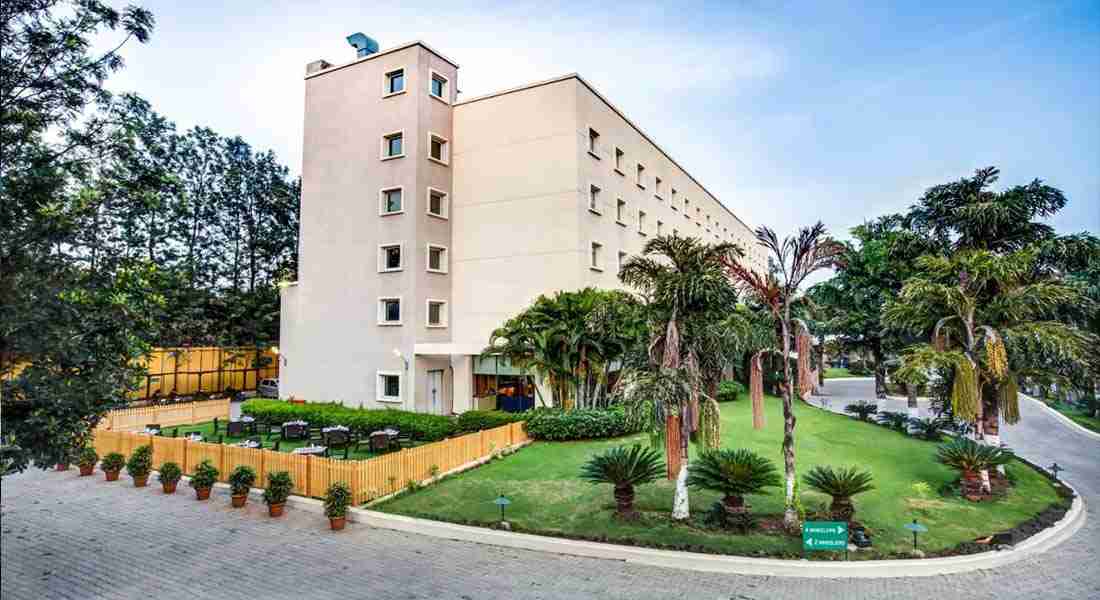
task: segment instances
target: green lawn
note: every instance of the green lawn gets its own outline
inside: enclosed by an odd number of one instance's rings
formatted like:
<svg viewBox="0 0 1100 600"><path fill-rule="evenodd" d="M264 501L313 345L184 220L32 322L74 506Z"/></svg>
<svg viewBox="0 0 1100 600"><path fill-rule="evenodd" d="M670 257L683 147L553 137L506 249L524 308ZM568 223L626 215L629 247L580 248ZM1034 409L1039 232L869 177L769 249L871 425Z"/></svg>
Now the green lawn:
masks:
<svg viewBox="0 0 1100 600"><path fill-rule="evenodd" d="M205 441L216 441L217 435L214 434L213 421L190 425L179 425L179 436L192 432L201 432ZM311 445L307 441L280 441L280 451L289 452L295 448ZM365 443L361 451L350 451L348 456L349 460L354 459L359 460L381 455L367 451ZM237 437L225 436L225 426L223 422L220 429L224 444L234 444L256 436L248 435ZM263 448L270 450L280 438L277 434L269 438L261 433L260 437L263 443ZM343 458L343 451L334 451L333 458ZM174 427L166 427L164 431L165 435L170 435ZM417 441L413 445L420 445Z"/></svg>
<svg viewBox="0 0 1100 600"><path fill-rule="evenodd" d="M859 377L853 374L846 367L838 368L828 367L825 371L825 379L834 378L842 378Z"/></svg>
<svg viewBox="0 0 1100 600"><path fill-rule="evenodd" d="M435 485L381 504L377 509L388 512L469 524L490 524L498 519L498 508L491 502L501 491L513 501L505 514L515 529L537 533L744 555L757 553L799 555L801 539L775 534L738 535L705 530L697 525L673 524L669 518L674 486L665 480L638 489L637 505L644 515L639 523L623 523L612 519L613 503L610 485L592 485L577 478L580 467L591 454L622 443L646 442L647 436L638 435L620 439L561 443L538 442L510 456L447 479ZM921 539L922 549L940 550L1011 527L1031 517L1059 499L1046 479L1020 463L1009 465L1009 474L1017 479L1017 486L1003 499L981 505L954 498L940 497L936 490L957 478L955 472L933 461L935 446L889 430L797 403L797 454L800 473L816 464L857 465L872 470L877 489L856 498L856 518L872 530L875 550L860 557L879 556L911 548L911 534L901 527L916 517L930 529ZM780 450L782 425L780 400L767 399L767 426L761 431L752 430L750 404L746 400L722 404L723 438L727 447L748 447L776 461L777 468L782 470ZM777 515L783 511L782 491L776 487L769 495L748 497L755 513ZM715 493L691 490L691 507L696 516L719 498ZM820 510L829 498L804 489L803 502L808 510ZM922 496L911 485L924 481L932 491Z"/></svg>
<svg viewBox="0 0 1100 600"><path fill-rule="evenodd" d="M1054 409L1068 417L1076 423L1092 431L1100 433L1100 420L1079 409L1074 406L1070 406L1059 403L1052 406Z"/></svg>

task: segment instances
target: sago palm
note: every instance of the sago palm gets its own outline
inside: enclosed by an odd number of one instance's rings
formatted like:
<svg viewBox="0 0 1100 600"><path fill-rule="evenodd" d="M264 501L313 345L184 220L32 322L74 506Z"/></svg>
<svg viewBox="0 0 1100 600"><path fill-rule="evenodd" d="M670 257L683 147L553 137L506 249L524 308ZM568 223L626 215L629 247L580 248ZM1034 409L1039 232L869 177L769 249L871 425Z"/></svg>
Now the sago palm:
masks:
<svg viewBox="0 0 1100 600"><path fill-rule="evenodd" d="M831 518L835 520L850 521L854 515L855 509L851 497L874 489L872 473L861 470L856 467L836 468L829 466L816 466L803 476L803 481L809 486L817 491L831 496L832 500L830 507Z"/></svg>
<svg viewBox="0 0 1100 600"><path fill-rule="evenodd" d="M741 512L745 510L744 499L745 495L762 493L767 487L777 487L781 485L781 480L773 462L747 449L718 449L702 453L690 467L687 483L689 486L723 493L723 504L728 512Z"/></svg>
<svg viewBox="0 0 1100 600"><path fill-rule="evenodd" d="M608 483L613 485L617 516L630 520L636 516L633 505L635 494L635 486L652 482L664 474L665 466L658 451L635 444L629 448L620 446L594 456L582 466L580 477L594 484Z"/></svg>
<svg viewBox="0 0 1100 600"><path fill-rule="evenodd" d="M938 462L961 471L961 482L963 494L968 497L980 496L988 490L981 481L979 473L995 467L1007 464L1013 460L1014 454L1009 450L979 443L961 436L939 446L937 453Z"/></svg>

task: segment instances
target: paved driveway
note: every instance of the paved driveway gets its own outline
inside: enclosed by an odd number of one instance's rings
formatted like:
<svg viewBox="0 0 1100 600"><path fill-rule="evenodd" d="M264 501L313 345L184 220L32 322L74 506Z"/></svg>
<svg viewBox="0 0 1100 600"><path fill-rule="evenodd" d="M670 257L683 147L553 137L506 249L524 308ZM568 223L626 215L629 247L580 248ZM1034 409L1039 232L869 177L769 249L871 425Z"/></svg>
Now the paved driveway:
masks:
<svg viewBox="0 0 1100 600"><path fill-rule="evenodd" d="M80 479L74 474L35 471L2 480L2 548L0 578L3 600L59 598L270 599L292 598L302 600L379 598L472 599L581 598L774 599L861 598L1074 599L1100 598L1100 529L1094 512L1077 536L1044 555L998 570L948 576L891 580L799 579L683 572L608 561L498 548L351 525L341 535L330 534L320 516L291 512L282 520L267 519L260 504L232 511L223 492L208 503L197 504L188 488L168 498L152 487L139 490L124 484L105 484L100 476ZM1094 507L1100 506L1100 443L1071 430L1030 403L1021 405L1022 424L1006 430L1005 440L1024 455L1045 465L1055 460L1068 469L1064 474ZM870 381L830 381L826 386L834 404L871 396Z"/></svg>

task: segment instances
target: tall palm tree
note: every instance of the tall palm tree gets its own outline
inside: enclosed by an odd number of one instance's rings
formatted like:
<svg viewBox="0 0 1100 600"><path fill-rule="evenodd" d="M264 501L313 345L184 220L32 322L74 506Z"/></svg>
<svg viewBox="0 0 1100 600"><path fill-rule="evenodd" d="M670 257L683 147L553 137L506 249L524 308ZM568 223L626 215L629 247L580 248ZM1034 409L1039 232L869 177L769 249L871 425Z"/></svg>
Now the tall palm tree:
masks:
<svg viewBox="0 0 1100 600"><path fill-rule="evenodd" d="M836 259L844 250L843 246L829 237L823 224L819 222L812 226L802 228L796 236L788 236L781 243L771 228L761 227L756 230L756 237L759 244L767 249L770 255L771 273L761 273L753 270L747 265L730 257L723 260L728 275L743 291L756 299L758 303L768 308L778 325L785 384L783 392L784 432L783 449L785 473L786 508L783 521L788 528L795 528L799 521L794 499L796 476L794 433L796 421L793 409L794 380L790 364L792 329L792 304L800 299L800 288L810 274L833 265Z"/></svg>
<svg viewBox="0 0 1100 600"><path fill-rule="evenodd" d="M628 409L645 427L665 441L669 480L675 478L676 486L672 515L675 520L689 518L688 487L688 443L692 433L698 430L700 423L700 398L704 381L700 364L700 349L706 336L707 322L715 318L715 307L732 307L736 302L736 291L725 275L722 265L744 255L739 246L729 243L707 244L696 239L674 236L656 236L645 244L642 256L630 257L620 270L619 277L623 283L640 291L651 311L651 332L646 364L624 377L624 392ZM717 412L713 406L702 415L715 421L703 424L713 430L717 428Z"/></svg>

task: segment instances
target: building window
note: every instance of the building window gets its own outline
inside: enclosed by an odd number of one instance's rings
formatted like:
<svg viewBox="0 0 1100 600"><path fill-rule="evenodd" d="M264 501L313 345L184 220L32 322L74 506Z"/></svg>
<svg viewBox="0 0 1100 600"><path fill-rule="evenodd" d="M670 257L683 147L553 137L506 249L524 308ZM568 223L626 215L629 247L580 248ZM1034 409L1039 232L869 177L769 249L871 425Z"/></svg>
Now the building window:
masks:
<svg viewBox="0 0 1100 600"><path fill-rule="evenodd" d="M382 141L382 160L404 157L403 142L403 132L394 132L383 136Z"/></svg>
<svg viewBox="0 0 1100 600"><path fill-rule="evenodd" d="M404 69L398 69L385 74L385 95L392 95L404 92L405 90L405 80Z"/></svg>
<svg viewBox="0 0 1100 600"><path fill-rule="evenodd" d="M620 250L617 254L617 270L621 271L626 261L627 257L627 253Z"/></svg>
<svg viewBox="0 0 1100 600"><path fill-rule="evenodd" d="M449 144L447 139L433 133L429 133L429 158L434 161L444 164L448 164L449 160Z"/></svg>
<svg viewBox="0 0 1100 600"><path fill-rule="evenodd" d="M596 242L592 242L590 248L590 268L598 271L602 271L602 245Z"/></svg>
<svg viewBox="0 0 1100 600"><path fill-rule="evenodd" d="M645 212L639 209L638 214L638 233L646 236L646 218L647 216Z"/></svg>
<svg viewBox="0 0 1100 600"><path fill-rule="evenodd" d="M447 78L440 74L432 70L431 74L429 92L431 96L446 102L448 101L448 87L449 83Z"/></svg>
<svg viewBox="0 0 1100 600"><path fill-rule="evenodd" d="M377 374L377 392L376 397L379 402L401 402L401 374L397 372L383 372L379 371Z"/></svg>
<svg viewBox="0 0 1100 600"><path fill-rule="evenodd" d="M381 190L380 195L380 215L384 216L387 215L399 214L403 212L403 187L395 187Z"/></svg>
<svg viewBox="0 0 1100 600"><path fill-rule="evenodd" d="M654 194L657 199L661 201L662 186L661 188L662 180L660 177L654 177Z"/></svg>
<svg viewBox="0 0 1100 600"><path fill-rule="evenodd" d="M401 325L401 299L398 297L389 297L385 298L380 298L378 302L378 325Z"/></svg>
<svg viewBox="0 0 1100 600"><path fill-rule="evenodd" d="M588 132L588 153L598 159L599 157L598 153L599 147L599 133L595 130L589 127Z"/></svg>
<svg viewBox="0 0 1100 600"><path fill-rule="evenodd" d="M402 244L387 244L379 246L379 272L390 272L399 271L403 269L402 258Z"/></svg>
<svg viewBox="0 0 1100 600"><path fill-rule="evenodd" d="M447 219L449 214L448 197L447 193L437 189L428 187L427 210L427 214L431 216Z"/></svg>
<svg viewBox="0 0 1100 600"><path fill-rule="evenodd" d="M678 210L677 201L677 191L674 187L670 191L670 205L673 210Z"/></svg>
<svg viewBox="0 0 1100 600"><path fill-rule="evenodd" d="M684 217L690 219L690 214L689 210L690 206L690 200L685 197L683 201Z"/></svg>
<svg viewBox="0 0 1100 600"><path fill-rule="evenodd" d="M614 153L614 170L620 174L623 174L622 169L622 164L623 158L625 154L620 148L616 147Z"/></svg>
<svg viewBox="0 0 1100 600"><path fill-rule="evenodd" d="M621 225L626 225L626 203L623 199L619 198L616 205L616 221Z"/></svg>
<svg viewBox="0 0 1100 600"><path fill-rule="evenodd" d="M447 312L446 308L447 304L446 301L429 299L426 301L427 311L427 327L439 328L447 326Z"/></svg>
<svg viewBox="0 0 1100 600"><path fill-rule="evenodd" d="M660 237L663 233L663 222L659 220L657 221L656 222L656 235Z"/></svg>
<svg viewBox="0 0 1100 600"><path fill-rule="evenodd" d="M437 273L448 273L447 248L444 246L429 244L427 246L427 271Z"/></svg>
<svg viewBox="0 0 1100 600"><path fill-rule="evenodd" d="M638 187L643 189L646 187L644 177L645 169L644 165L640 164L636 164L636 183Z"/></svg>
<svg viewBox="0 0 1100 600"><path fill-rule="evenodd" d="M590 185L588 200L588 209L595 214L602 214L600 206L599 197L601 189L595 185Z"/></svg>

